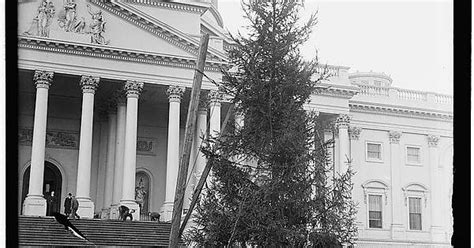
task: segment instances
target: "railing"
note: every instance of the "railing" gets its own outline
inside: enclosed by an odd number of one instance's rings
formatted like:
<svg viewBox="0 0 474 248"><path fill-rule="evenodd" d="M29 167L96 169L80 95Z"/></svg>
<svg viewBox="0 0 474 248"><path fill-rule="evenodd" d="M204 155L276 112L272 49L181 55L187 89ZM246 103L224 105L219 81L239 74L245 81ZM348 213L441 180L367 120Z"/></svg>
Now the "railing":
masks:
<svg viewBox="0 0 474 248"><path fill-rule="evenodd" d="M358 85L360 89L360 93L358 94L373 96L389 96L389 88L385 87L381 87L368 85Z"/></svg>
<svg viewBox="0 0 474 248"><path fill-rule="evenodd" d="M453 104L453 97L449 95L440 94L436 93L419 91L399 88L369 85L355 84L359 87L359 91L358 95L370 96L385 97L404 100L429 102L441 104Z"/></svg>
<svg viewBox="0 0 474 248"><path fill-rule="evenodd" d="M411 100L426 101L427 99L427 93L425 92L416 91L412 90L404 89L396 89L398 94L398 98L407 100Z"/></svg>

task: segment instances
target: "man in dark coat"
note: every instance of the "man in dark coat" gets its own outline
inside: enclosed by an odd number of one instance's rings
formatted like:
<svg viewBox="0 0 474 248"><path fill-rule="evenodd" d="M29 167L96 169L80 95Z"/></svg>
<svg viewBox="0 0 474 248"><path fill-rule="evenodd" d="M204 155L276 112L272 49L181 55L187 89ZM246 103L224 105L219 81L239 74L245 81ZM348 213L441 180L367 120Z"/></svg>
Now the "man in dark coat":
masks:
<svg viewBox="0 0 474 248"><path fill-rule="evenodd" d="M72 196L71 203L71 209L72 213L71 214L73 219L77 218L80 219L80 217L77 213L78 208L79 204L75 196Z"/></svg>
<svg viewBox="0 0 474 248"><path fill-rule="evenodd" d="M70 193L69 192L64 202L64 209L65 209L64 211L66 216L69 216L71 213L71 204L72 194Z"/></svg>

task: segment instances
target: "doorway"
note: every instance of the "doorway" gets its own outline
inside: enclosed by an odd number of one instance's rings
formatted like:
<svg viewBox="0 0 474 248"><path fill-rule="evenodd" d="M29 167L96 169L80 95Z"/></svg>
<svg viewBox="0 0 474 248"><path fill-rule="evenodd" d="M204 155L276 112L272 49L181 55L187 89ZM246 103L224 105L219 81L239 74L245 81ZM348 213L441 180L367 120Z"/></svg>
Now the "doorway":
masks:
<svg viewBox="0 0 474 248"><path fill-rule="evenodd" d="M53 210L60 212L62 187L62 178L61 173L57 167L53 164L45 160L44 167L43 189L42 192L46 200L50 196L52 191L54 191L55 200L52 201L50 208ZM29 166L25 171L23 176L22 197L22 202L24 201L28 193L29 187L30 170L31 166ZM47 211L47 215L51 215L52 210Z"/></svg>

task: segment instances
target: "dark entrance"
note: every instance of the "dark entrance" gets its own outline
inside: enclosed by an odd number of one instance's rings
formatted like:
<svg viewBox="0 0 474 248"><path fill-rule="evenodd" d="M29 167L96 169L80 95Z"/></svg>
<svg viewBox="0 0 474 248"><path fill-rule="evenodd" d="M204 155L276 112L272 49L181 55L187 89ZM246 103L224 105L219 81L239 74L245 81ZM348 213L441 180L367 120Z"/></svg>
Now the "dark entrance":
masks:
<svg viewBox="0 0 474 248"><path fill-rule="evenodd" d="M62 177L60 172L58 168L53 164L49 162L45 161L44 173L43 184L43 196L48 199L52 191L54 191L55 201L53 201L52 209L54 209L59 212L61 204L61 197ZM23 176L22 197L22 204L25 199L27 195L29 187L30 169L31 166L26 169L26 170Z"/></svg>

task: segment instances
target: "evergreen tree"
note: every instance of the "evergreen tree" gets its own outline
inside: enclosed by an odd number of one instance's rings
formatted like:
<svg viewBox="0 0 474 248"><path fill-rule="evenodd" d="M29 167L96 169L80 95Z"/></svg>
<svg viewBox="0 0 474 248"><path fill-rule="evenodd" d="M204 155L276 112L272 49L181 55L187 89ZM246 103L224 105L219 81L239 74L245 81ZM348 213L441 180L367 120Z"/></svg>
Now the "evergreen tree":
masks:
<svg viewBox="0 0 474 248"><path fill-rule="evenodd" d="M308 102L310 95L315 92L319 80L311 80L317 73L317 60L302 61L298 47L308 39L311 30L316 23L316 18L313 14L306 23L300 24L298 14L301 4L296 1L270 0L243 3L247 18L251 24L248 28L248 37L233 37L237 47L229 52L231 64L236 66L237 72L232 74L226 73L222 88L225 93L232 96L238 114L244 116L244 126L230 132L224 132L221 139L210 138L202 150L212 167L212 182L207 187L197 208L194 228L187 234L187 238L203 246L226 246L250 244L266 247L282 246L301 247L311 244L315 246L351 242L355 233L353 221L355 211L350 196L352 171L350 171L331 182L327 176L330 165L326 148L331 143L323 143L317 137L315 116L303 109L303 105Z"/></svg>

